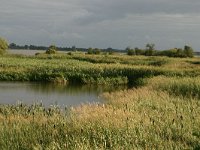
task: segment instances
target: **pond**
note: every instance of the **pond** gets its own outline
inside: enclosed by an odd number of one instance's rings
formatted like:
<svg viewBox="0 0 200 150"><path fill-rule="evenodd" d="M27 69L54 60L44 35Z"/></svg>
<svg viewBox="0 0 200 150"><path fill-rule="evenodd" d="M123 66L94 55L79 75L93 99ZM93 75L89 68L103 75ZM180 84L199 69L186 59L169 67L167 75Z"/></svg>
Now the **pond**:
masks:
<svg viewBox="0 0 200 150"><path fill-rule="evenodd" d="M113 87L109 86L103 86L81 85L61 85L50 83L43 83L21 82L0 82L0 104L15 104L18 102L22 102L26 104L32 104L38 102L42 102L44 106L56 105L63 106L74 106L79 105L83 103L91 103L96 102L101 103L105 101L100 96L103 92L107 92L114 91L127 88L126 86L117 86Z"/></svg>

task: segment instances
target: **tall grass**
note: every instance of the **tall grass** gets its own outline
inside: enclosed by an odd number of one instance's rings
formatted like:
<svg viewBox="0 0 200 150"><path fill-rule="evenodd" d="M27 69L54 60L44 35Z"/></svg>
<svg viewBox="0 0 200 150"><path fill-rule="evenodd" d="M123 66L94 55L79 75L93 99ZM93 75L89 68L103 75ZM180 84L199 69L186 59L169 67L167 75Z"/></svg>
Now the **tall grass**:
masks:
<svg viewBox="0 0 200 150"><path fill-rule="evenodd" d="M131 84L135 84L138 79L161 75L170 76L200 76L200 68L195 64L190 63L187 59L178 59L162 57L151 57L137 56L133 57L120 55L113 55L103 56L105 55L94 56L79 54L75 55L66 55L45 55L33 57L17 56L1 56L0 63L0 81L46 81L51 82L57 81L61 82L64 81L69 83L76 82L82 84ZM108 63L107 60L115 62ZM196 61L196 58L193 58L192 61ZM91 59L94 61L87 61ZM180 65L173 65L175 64L182 64Z"/></svg>
<svg viewBox="0 0 200 150"><path fill-rule="evenodd" d="M182 96L188 98L195 98L200 99L200 78L198 77L185 77L179 78L175 77L171 78L167 78L162 76L163 77L156 77L150 80L149 83L154 89L159 90L166 91L175 96Z"/></svg>
<svg viewBox="0 0 200 150"><path fill-rule="evenodd" d="M50 59L45 56L35 57L17 57L3 56L0 60L0 80L9 80L50 81L58 78L64 79L70 82L74 81L84 83L101 84L105 82L110 84L114 83L119 84L134 82L143 85L135 89L123 90L110 93L104 93L104 97L107 101L103 104L84 104L74 108L73 107L62 109L57 106L46 108L39 104L28 106L23 104L11 105L0 105L0 149L200 149L200 116L199 77L200 69L198 64L189 63L192 61L197 61L196 58L190 59L170 59L159 65L149 65L149 61L155 60L155 62L161 61L164 57L140 57L116 56L108 56L116 61L115 63L99 62L93 63L87 59L101 59L102 56L96 56L92 58L89 56L84 56L86 60L79 60L74 56L81 57L74 54L65 56L52 56ZM129 63L137 59L144 64L139 64ZM128 59L126 64L122 62Z"/></svg>
<svg viewBox="0 0 200 150"><path fill-rule="evenodd" d="M153 91L146 87L140 88L131 90L112 93L105 93L104 95L108 100L108 104L94 104L82 105L75 108L69 108L64 110L57 107L45 108L41 105L36 105L28 106L20 104L16 105L4 105L0 107L0 148L3 149L196 149L200 148L200 108L199 110L200 101L191 98L186 101L180 97L174 97L164 92L160 92Z"/></svg>

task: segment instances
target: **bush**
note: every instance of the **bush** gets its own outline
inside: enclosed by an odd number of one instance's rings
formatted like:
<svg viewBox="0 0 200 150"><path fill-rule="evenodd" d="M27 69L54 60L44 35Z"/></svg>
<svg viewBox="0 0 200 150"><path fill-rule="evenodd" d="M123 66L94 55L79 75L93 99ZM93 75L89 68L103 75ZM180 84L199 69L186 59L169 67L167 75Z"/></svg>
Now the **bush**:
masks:
<svg viewBox="0 0 200 150"><path fill-rule="evenodd" d="M136 47L135 50L135 54L138 55L144 55L145 51Z"/></svg>
<svg viewBox="0 0 200 150"><path fill-rule="evenodd" d="M161 56L176 57L184 58L187 57L193 57L193 49L191 47L187 46L186 47L185 45L184 50L181 48L176 48L168 50L161 51L157 51L155 55L157 56Z"/></svg>
<svg viewBox="0 0 200 150"><path fill-rule="evenodd" d="M5 39L1 38L0 39L0 54L4 54L8 48L8 43Z"/></svg>
<svg viewBox="0 0 200 150"><path fill-rule="evenodd" d="M92 48L88 48L88 54L93 54L93 49Z"/></svg>
<svg viewBox="0 0 200 150"><path fill-rule="evenodd" d="M184 51L183 51L186 57L193 57L193 49L189 46L186 45L184 48Z"/></svg>
<svg viewBox="0 0 200 150"><path fill-rule="evenodd" d="M94 48L88 48L88 52L86 53L91 54L96 54L97 55L101 53L101 50L97 48L93 49Z"/></svg>
<svg viewBox="0 0 200 150"><path fill-rule="evenodd" d="M131 49L128 49L127 54L130 55L135 55L135 50Z"/></svg>
<svg viewBox="0 0 200 150"><path fill-rule="evenodd" d="M48 49L47 51L46 49L46 54L55 54L57 50L57 49L55 45L51 45Z"/></svg>
<svg viewBox="0 0 200 150"><path fill-rule="evenodd" d="M98 54L97 55L101 53L101 50L97 48L94 49L94 54Z"/></svg>

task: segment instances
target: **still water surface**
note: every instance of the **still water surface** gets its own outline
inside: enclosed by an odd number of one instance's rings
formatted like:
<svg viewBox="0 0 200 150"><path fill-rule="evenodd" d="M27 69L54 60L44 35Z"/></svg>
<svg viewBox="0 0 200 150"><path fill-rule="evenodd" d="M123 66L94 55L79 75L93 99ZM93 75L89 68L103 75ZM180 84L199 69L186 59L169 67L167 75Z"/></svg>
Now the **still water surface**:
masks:
<svg viewBox="0 0 200 150"><path fill-rule="evenodd" d="M49 106L54 104L58 104L60 106L75 106L84 103L88 103L98 102L102 103L104 100L99 96L104 92L109 92L115 90L125 89L127 87L121 86L123 87L116 87L96 86L92 86L86 85L82 86L74 85L60 85L48 83L42 83L22 82L0 82L0 104L15 104L20 101L26 104L32 104L36 102L42 102L45 106Z"/></svg>

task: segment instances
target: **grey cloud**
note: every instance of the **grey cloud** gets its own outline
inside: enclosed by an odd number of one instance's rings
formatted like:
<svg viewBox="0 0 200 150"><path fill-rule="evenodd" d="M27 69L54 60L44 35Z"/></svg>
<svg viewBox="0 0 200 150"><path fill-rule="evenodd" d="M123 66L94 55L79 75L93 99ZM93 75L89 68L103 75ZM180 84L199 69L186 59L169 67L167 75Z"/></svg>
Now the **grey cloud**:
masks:
<svg viewBox="0 0 200 150"><path fill-rule="evenodd" d="M194 47L198 48L198 41L196 40L200 38L198 34L200 23L200 1L196 0L122 0L52 0L1 0L0 11L0 35L5 37L11 41L21 44L30 44L47 45L53 43L64 46L76 45L82 47L100 47L104 48L108 47L123 48L129 45L142 47L145 43L150 42L156 43L158 48L163 48L178 47L186 43L191 43Z"/></svg>
<svg viewBox="0 0 200 150"><path fill-rule="evenodd" d="M153 14L157 13L176 14L184 14L199 13L200 11L199 6L200 8L200 3L196 0L185 1L183 0L131 0L122 0L124 1L118 0L101 0L101 2L99 1L95 1L92 3L89 2L91 1L87 1L86 5L84 7L91 15L85 17L87 18L82 18L81 23L93 23L106 20L111 20L120 19L130 14Z"/></svg>

